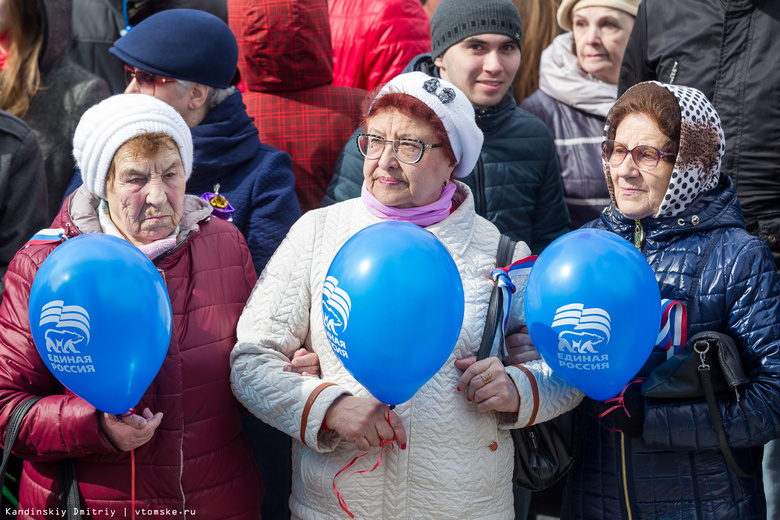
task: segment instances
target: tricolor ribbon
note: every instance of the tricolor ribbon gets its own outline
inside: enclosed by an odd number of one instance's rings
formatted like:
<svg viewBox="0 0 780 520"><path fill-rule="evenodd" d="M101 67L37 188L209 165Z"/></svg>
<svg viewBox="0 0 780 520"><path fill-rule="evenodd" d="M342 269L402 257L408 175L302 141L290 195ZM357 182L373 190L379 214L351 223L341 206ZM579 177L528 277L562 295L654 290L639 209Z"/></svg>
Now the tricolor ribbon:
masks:
<svg viewBox="0 0 780 520"><path fill-rule="evenodd" d="M28 246L49 243L60 242L67 238L64 228L53 228L51 229L44 229L38 232L26 242L24 246L20 249L26 249Z"/></svg>
<svg viewBox="0 0 780 520"><path fill-rule="evenodd" d="M683 304L675 300L663 299L661 302L661 326L657 337L655 346L667 351L667 359L681 352L682 348L687 342L687 310Z"/></svg>
<svg viewBox="0 0 780 520"><path fill-rule="evenodd" d="M501 267L494 269L491 273L492 278L502 291L502 313L503 319L501 320L502 330L502 338L506 337L506 331L510 315L513 294L516 292L516 287L512 279L513 276L528 276L538 256L534 255L519 260L505 267ZM504 341L501 342L504 356L508 355Z"/></svg>

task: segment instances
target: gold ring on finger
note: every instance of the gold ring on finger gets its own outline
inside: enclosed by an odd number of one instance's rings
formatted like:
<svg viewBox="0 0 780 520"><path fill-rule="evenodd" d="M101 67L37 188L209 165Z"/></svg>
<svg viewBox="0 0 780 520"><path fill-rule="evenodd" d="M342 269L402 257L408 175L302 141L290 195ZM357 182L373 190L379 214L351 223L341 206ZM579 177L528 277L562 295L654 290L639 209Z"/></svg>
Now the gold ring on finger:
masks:
<svg viewBox="0 0 780 520"><path fill-rule="evenodd" d="M491 380L492 382L492 373L489 369L479 374L482 379L483 385L487 385Z"/></svg>

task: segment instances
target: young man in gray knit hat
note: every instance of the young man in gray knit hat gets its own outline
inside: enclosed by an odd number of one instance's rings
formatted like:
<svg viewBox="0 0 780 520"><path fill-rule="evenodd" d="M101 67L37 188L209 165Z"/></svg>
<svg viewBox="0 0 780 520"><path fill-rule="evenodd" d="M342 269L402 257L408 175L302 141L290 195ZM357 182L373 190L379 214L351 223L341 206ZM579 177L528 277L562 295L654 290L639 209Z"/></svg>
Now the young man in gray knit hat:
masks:
<svg viewBox="0 0 780 520"><path fill-rule="evenodd" d="M405 71L419 71L451 82L466 94L476 111L476 121L484 135L484 142L478 163L470 174L462 179L473 191L476 212L491 221L505 234L516 240L523 240L536 255L556 238L569 230L569 218L563 195L554 142L549 130L539 119L517 107L510 89L521 60L522 25L518 10L510 0L441 0L431 19L432 53L420 55L412 60ZM336 163L336 171L323 205L360 196L363 159L355 148L353 135Z"/></svg>

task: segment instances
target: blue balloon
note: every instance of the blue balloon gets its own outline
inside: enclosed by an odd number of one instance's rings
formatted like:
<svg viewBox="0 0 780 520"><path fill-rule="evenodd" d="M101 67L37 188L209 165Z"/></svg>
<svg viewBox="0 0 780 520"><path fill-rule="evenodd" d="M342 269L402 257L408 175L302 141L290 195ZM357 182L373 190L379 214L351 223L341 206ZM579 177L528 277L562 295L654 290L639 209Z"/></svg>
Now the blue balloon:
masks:
<svg viewBox="0 0 780 520"><path fill-rule="evenodd" d="M643 255L627 241L613 233L601 230L583 229L568 233L550 244L537 259L529 275L525 299L525 315L531 337L542 358L563 379L593 399L602 401L616 396L637 373L649 357L659 331L661 313L659 288L653 272Z"/></svg>
<svg viewBox="0 0 780 520"><path fill-rule="evenodd" d="M35 344L46 366L59 381L73 392L103 412L114 414L125 413L137 404L160 369L167 352L172 330L172 316L170 300L162 277L152 262L138 249L124 240L103 234L85 234L70 239L57 247L42 264L32 284L29 306L29 321Z"/></svg>
<svg viewBox="0 0 780 520"><path fill-rule="evenodd" d="M331 346L347 370L378 400L389 405L396 405L407 401L442 367L451 353L461 330L464 312L464 297L460 274L448 250L433 234L415 225L403 222L382 222L368 227L353 235L339 250L329 268L323 291L323 320Z"/></svg>

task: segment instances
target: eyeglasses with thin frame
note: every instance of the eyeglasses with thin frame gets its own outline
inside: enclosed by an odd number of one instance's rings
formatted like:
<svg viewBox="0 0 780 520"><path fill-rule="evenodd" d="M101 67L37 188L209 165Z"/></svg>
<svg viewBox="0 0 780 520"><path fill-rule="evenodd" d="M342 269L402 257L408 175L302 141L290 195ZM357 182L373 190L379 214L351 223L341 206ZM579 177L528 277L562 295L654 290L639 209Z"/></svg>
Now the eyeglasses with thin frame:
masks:
<svg viewBox="0 0 780 520"><path fill-rule="evenodd" d="M422 141L414 139L404 138L390 140L371 134L359 134L356 139L358 148L361 154L368 159L378 159L382 154L387 143L391 143L393 152L395 156L400 162L408 164L414 164L419 162L422 158L426 148L436 148L442 146L439 144L426 144Z"/></svg>
<svg viewBox="0 0 780 520"><path fill-rule="evenodd" d="M645 171L652 171L657 167L661 159L668 156L676 156L676 153L672 153L664 152L652 146L646 145L639 145L630 150L622 143L612 140L605 140L602 144L602 157L610 166L619 167L630 153L634 162L639 169Z"/></svg>
<svg viewBox="0 0 780 520"><path fill-rule="evenodd" d="M140 89L147 89L151 88L153 92L156 84L162 84L176 82L176 79L162 76L151 73L135 68L131 68L125 64L124 69L126 84L128 85L135 79Z"/></svg>

